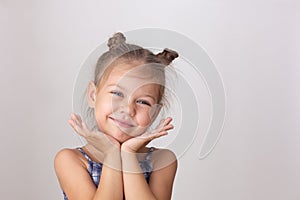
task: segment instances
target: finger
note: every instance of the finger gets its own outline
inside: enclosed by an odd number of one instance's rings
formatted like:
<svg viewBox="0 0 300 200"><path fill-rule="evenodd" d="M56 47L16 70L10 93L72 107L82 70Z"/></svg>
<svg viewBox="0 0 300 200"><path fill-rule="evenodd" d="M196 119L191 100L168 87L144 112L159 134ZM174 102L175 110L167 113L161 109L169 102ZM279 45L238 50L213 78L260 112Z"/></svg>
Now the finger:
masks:
<svg viewBox="0 0 300 200"><path fill-rule="evenodd" d="M77 124L80 125L82 124L82 121L80 116L76 114L74 114L76 121Z"/></svg>
<svg viewBox="0 0 300 200"><path fill-rule="evenodd" d="M171 119L173 118L169 117L167 118L166 118L164 122L164 126L165 126L171 122L173 120Z"/></svg>
<svg viewBox="0 0 300 200"><path fill-rule="evenodd" d="M76 124L80 127L82 127L82 121L80 116L75 114L74 113L74 117Z"/></svg>
<svg viewBox="0 0 300 200"><path fill-rule="evenodd" d="M70 118L69 123L75 131L76 132L80 135L84 137L86 136L86 131L81 128L83 127L79 126L78 125L78 124L74 122L75 121L71 119Z"/></svg>
<svg viewBox="0 0 300 200"><path fill-rule="evenodd" d="M159 127L148 132L150 134L154 134L159 132L166 131L173 129L175 127L171 124L168 124L162 127Z"/></svg>
<svg viewBox="0 0 300 200"><path fill-rule="evenodd" d="M75 126L78 126L75 120L71 119L68 120L68 121L70 125L71 125L74 130Z"/></svg>
<svg viewBox="0 0 300 200"><path fill-rule="evenodd" d="M75 124L79 125L78 124L78 122L77 117L74 113L71 113L71 120L73 120Z"/></svg>
<svg viewBox="0 0 300 200"><path fill-rule="evenodd" d="M75 113L71 113L71 119L75 120L73 121L79 120L77 119L78 117Z"/></svg>
<svg viewBox="0 0 300 200"><path fill-rule="evenodd" d="M81 119L80 115L76 114L75 115L77 119L80 124L82 123L82 119Z"/></svg>
<svg viewBox="0 0 300 200"><path fill-rule="evenodd" d="M70 115L71 119L76 120L76 116L75 113L71 113Z"/></svg>
<svg viewBox="0 0 300 200"><path fill-rule="evenodd" d="M167 135L169 133L166 131L162 131L160 132L159 132L155 134L149 136L148 139L150 141L151 141L160 137Z"/></svg>
<svg viewBox="0 0 300 200"><path fill-rule="evenodd" d="M159 130L155 130L155 132L153 132L149 135L153 134L151 135L164 135L169 134L166 132L174 128L175 127L171 124L168 124L168 125Z"/></svg>
<svg viewBox="0 0 300 200"><path fill-rule="evenodd" d="M85 137L87 140L88 134L88 132L83 131L81 128L76 125L74 128L74 129L77 133L78 134L81 136Z"/></svg>
<svg viewBox="0 0 300 200"><path fill-rule="evenodd" d="M166 131L169 130L173 129L175 127L171 124L167 124L169 125L164 126L162 130Z"/></svg>
<svg viewBox="0 0 300 200"><path fill-rule="evenodd" d="M82 122L82 130L86 133L90 133L91 131L85 122Z"/></svg>
<svg viewBox="0 0 300 200"><path fill-rule="evenodd" d="M154 130L156 130L154 132L158 130L162 130L164 126L165 122L165 119L161 119L159 123ZM152 131L151 130L151 132L152 132Z"/></svg>
<svg viewBox="0 0 300 200"><path fill-rule="evenodd" d="M163 129L157 130L159 129L156 129L152 130L141 135L141 138L150 138L158 136L160 137L160 135L165 135L165 133L170 129ZM170 128L172 127L167 127Z"/></svg>
<svg viewBox="0 0 300 200"><path fill-rule="evenodd" d="M72 128L75 124L75 123L72 119L69 119L68 122L71 126Z"/></svg>
<svg viewBox="0 0 300 200"><path fill-rule="evenodd" d="M165 126L166 126L173 120L171 119L173 118L169 117L165 119L162 119L159 124L156 128L158 130L163 130Z"/></svg>

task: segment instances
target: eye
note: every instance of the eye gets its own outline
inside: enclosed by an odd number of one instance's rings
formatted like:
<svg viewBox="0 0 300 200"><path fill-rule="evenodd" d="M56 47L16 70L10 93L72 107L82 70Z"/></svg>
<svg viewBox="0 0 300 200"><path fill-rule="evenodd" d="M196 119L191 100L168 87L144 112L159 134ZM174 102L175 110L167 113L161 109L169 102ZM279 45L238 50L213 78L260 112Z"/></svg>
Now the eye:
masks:
<svg viewBox="0 0 300 200"><path fill-rule="evenodd" d="M144 100L137 100L136 102L140 104L147 105L147 106L151 106L151 105L148 101Z"/></svg>
<svg viewBox="0 0 300 200"><path fill-rule="evenodd" d="M123 93L119 91L111 91L110 93L116 96L120 97L124 97Z"/></svg>

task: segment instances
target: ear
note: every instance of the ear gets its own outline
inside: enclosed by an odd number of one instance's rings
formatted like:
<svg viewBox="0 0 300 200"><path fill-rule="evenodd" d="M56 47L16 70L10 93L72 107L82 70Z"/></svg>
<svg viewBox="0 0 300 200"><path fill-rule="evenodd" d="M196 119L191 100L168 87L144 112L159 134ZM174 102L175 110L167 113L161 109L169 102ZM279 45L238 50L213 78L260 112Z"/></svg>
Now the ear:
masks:
<svg viewBox="0 0 300 200"><path fill-rule="evenodd" d="M87 92L87 99L88 105L90 108L94 108L95 107L96 95L97 89L93 81L90 81L88 85Z"/></svg>

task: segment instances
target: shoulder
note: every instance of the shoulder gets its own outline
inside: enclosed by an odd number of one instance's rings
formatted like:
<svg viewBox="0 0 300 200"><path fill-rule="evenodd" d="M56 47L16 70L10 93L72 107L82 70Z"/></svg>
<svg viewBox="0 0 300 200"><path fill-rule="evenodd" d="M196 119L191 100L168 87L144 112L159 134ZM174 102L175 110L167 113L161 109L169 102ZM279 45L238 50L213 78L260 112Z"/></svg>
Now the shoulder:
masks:
<svg viewBox="0 0 300 200"><path fill-rule="evenodd" d="M177 158L174 152L168 149L159 149L155 148L152 154L151 159L153 163L154 169L155 170L157 170L162 169L166 167L177 168Z"/></svg>
<svg viewBox="0 0 300 200"><path fill-rule="evenodd" d="M77 154L78 149L77 151L77 149L65 148L60 150L59 150L55 157L55 159L58 159L68 157L68 158L71 157L75 158Z"/></svg>
<svg viewBox="0 0 300 200"><path fill-rule="evenodd" d="M58 152L55 157L54 159L55 165L57 162L61 162L65 160L71 161L72 160L78 160L78 150L76 149L65 148L58 151Z"/></svg>
<svg viewBox="0 0 300 200"><path fill-rule="evenodd" d="M54 159L54 165L56 174L61 188L69 199L83 199L83 196L87 198L87 199L91 199L96 189L94 184L88 172L87 167L88 163L80 151L76 149L67 149L67 148L59 151L56 155ZM80 190L78 190L78 185L80 182Z"/></svg>
<svg viewBox="0 0 300 200"><path fill-rule="evenodd" d="M61 149L56 155L54 159L54 165L56 173L58 173L63 170L68 168L71 166L76 166L85 168L86 166L82 155L77 149L63 148L65 149Z"/></svg>

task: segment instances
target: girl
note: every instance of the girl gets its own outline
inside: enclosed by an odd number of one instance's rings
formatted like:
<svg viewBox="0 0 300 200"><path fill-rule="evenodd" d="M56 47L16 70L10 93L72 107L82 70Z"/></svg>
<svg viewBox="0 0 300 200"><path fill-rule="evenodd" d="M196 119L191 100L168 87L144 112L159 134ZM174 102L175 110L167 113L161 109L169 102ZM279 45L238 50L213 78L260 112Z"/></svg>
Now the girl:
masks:
<svg viewBox="0 0 300 200"><path fill-rule="evenodd" d="M87 90L87 99L90 115L95 124L90 130L87 124L81 120L80 116L72 113L69 123L78 134L86 139L87 144L81 148L71 149L64 149L58 152L54 160L55 170L65 199L72 200L130 200L153 199L166 200L171 198L173 183L177 167L177 160L173 152L169 150L145 147L149 142L157 138L167 135L167 131L173 128L170 116L164 120L153 130L149 131L149 127L157 117L165 100L165 68L179 55L175 52L167 49L156 55L150 51L139 46L126 43L123 33L116 33L108 41L109 50L100 56L96 65L94 81L90 81Z"/></svg>

